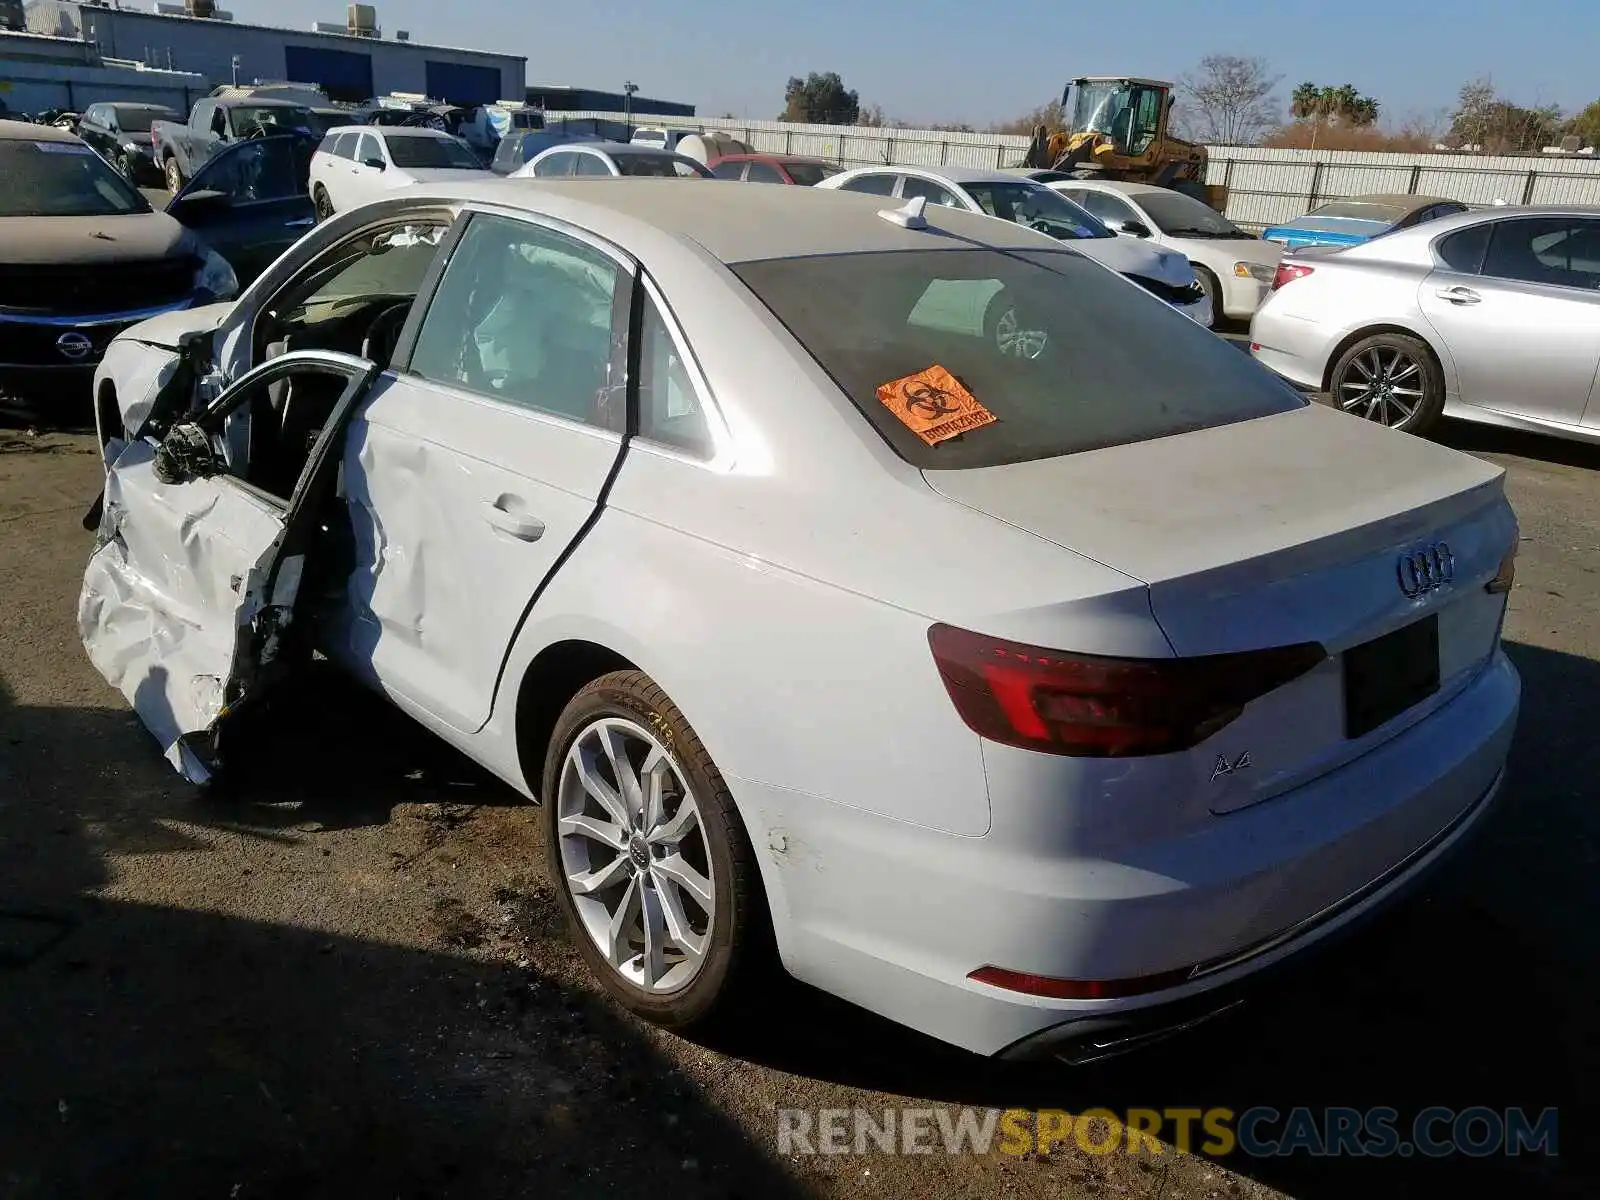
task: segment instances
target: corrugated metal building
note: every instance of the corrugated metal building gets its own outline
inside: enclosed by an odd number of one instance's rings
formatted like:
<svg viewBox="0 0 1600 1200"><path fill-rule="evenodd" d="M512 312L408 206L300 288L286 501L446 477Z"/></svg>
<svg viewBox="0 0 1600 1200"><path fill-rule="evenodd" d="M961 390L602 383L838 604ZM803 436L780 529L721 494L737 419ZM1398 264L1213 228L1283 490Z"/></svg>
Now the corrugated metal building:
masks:
<svg viewBox="0 0 1600 1200"><path fill-rule="evenodd" d="M202 75L151 68L142 63L103 59L92 44L77 40L20 32L0 32L0 113L36 113L53 107L79 111L89 103L116 99L166 105L186 113L193 100L205 95L210 85Z"/></svg>
<svg viewBox="0 0 1600 1200"><path fill-rule="evenodd" d="M74 0L33 0L26 6L29 31L93 42L103 55L138 60L155 66L198 72L216 83L285 80L322 85L332 99L359 101L392 92L411 92L464 105L521 97L525 86L526 59L521 56L415 43L402 31L385 38L371 6L350 5L345 23L317 22L312 30L301 31L236 21L204 0L189 0L188 6L157 1L145 9L115 8Z"/></svg>
<svg viewBox="0 0 1600 1200"><path fill-rule="evenodd" d="M694 104L633 95L629 105L623 93L563 85L529 85L526 89L526 102L550 112L605 111L621 112L627 107L634 116L646 115L692 117L696 111Z"/></svg>

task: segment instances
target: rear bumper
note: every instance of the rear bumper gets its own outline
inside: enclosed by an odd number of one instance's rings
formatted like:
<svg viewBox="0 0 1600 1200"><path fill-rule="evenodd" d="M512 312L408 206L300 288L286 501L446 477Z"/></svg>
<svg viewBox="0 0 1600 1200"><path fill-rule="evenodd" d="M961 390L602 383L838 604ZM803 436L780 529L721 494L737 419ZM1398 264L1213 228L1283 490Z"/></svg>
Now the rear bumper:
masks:
<svg viewBox="0 0 1600 1200"><path fill-rule="evenodd" d="M1469 685L1434 713L1361 757L1291 792L1210 820L1169 840L1129 844L1107 855L1074 854L1058 828L1063 802L1048 784L1055 760L1023 751L986 752L996 825L984 838L954 838L742 780L730 781L755 835L781 827L783 851L767 864L768 892L782 911L780 945L786 965L799 977L894 1020L980 1054L1085 1060L1127 1050L1226 1010L1265 971L1313 947L1391 902L1448 854L1490 812L1514 731L1521 690L1515 670L1499 651ZM1150 980L1150 989L1107 999L1064 999L1009 990L968 978L979 967L992 966L1052 980ZM1111 793L1087 798L1126 811L1161 799Z"/></svg>
<svg viewBox="0 0 1600 1200"><path fill-rule="evenodd" d="M1342 331L1322 322L1276 311L1274 304L1265 304L1252 318L1250 334L1253 358L1303 391L1318 392L1322 390L1332 352L1342 338Z"/></svg>
<svg viewBox="0 0 1600 1200"><path fill-rule="evenodd" d="M1013 1061L1052 1059L1081 1065L1131 1051L1198 1026L1241 1005L1273 975L1297 960L1300 952L1314 945L1324 949L1333 936L1350 932L1413 890L1478 828L1499 795L1505 774L1503 769L1480 798L1435 837L1385 873L1339 901L1234 958L1240 966L1282 947L1288 951L1244 979L1186 998L1131 1011L1074 1019L1023 1039L1000 1053L999 1057Z"/></svg>

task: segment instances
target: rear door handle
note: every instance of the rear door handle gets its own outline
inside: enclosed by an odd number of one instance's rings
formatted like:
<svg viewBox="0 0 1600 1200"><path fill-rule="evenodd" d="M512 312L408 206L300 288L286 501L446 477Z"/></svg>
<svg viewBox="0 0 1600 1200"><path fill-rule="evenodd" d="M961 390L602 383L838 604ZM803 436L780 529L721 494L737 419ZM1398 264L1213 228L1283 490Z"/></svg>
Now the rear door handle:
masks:
<svg viewBox="0 0 1600 1200"><path fill-rule="evenodd" d="M1463 305L1469 305L1481 302L1481 295L1472 289L1461 286L1455 286L1440 289L1436 292L1437 296L1454 304Z"/></svg>
<svg viewBox="0 0 1600 1200"><path fill-rule="evenodd" d="M307 228L315 224L315 219L310 217L290 220L284 223L284 228Z"/></svg>
<svg viewBox="0 0 1600 1200"><path fill-rule="evenodd" d="M537 518L524 514L510 511L505 507L506 497L499 500L485 503L485 517L492 526L520 540L534 542L540 539L546 531L546 524Z"/></svg>

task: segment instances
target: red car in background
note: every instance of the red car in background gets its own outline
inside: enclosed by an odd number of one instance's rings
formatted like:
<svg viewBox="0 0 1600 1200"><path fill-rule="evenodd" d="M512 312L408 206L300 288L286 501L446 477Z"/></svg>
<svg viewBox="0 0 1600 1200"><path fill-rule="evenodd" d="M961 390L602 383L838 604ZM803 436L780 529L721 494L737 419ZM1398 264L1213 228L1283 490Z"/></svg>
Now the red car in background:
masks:
<svg viewBox="0 0 1600 1200"><path fill-rule="evenodd" d="M707 165L718 178L737 181L812 186L829 176L839 173L842 167L822 159L802 156L749 153L726 155L714 159Z"/></svg>

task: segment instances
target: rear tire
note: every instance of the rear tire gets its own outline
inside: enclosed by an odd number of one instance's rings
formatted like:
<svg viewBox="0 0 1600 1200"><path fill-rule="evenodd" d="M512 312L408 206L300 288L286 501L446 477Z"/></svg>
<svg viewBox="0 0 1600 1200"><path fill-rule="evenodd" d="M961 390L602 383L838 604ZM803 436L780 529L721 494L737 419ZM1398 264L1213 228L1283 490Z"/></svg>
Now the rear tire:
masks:
<svg viewBox="0 0 1600 1200"><path fill-rule="evenodd" d="M1444 382L1442 372L1427 345L1413 336L1395 333L1377 333L1357 341L1339 357L1329 377L1329 394L1334 405L1346 412L1403 432L1424 435L1436 424L1444 405Z"/></svg>
<svg viewBox="0 0 1600 1200"><path fill-rule="evenodd" d="M580 690L566 706L551 736L542 775L549 874L573 939L587 966L611 997L644 1020L679 1031L703 1031L726 1021L734 1008L727 1001L754 980L770 956L770 925L753 850L721 774L680 710L648 676L636 670L603 675Z"/></svg>
<svg viewBox="0 0 1600 1200"><path fill-rule="evenodd" d="M1208 298L1210 309L1210 321L1207 327L1215 330L1225 318L1222 308L1222 291L1219 279L1210 269L1197 263L1192 263L1197 279Z"/></svg>
<svg viewBox="0 0 1600 1200"><path fill-rule="evenodd" d="M319 183L314 189L313 197L316 216L319 223L329 220L335 215L331 200L323 185Z"/></svg>
<svg viewBox="0 0 1600 1200"><path fill-rule="evenodd" d="M175 195L181 190L185 182L182 170L175 156L170 156L163 162L163 172L167 189L171 195Z"/></svg>

